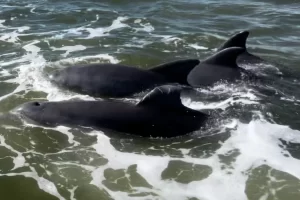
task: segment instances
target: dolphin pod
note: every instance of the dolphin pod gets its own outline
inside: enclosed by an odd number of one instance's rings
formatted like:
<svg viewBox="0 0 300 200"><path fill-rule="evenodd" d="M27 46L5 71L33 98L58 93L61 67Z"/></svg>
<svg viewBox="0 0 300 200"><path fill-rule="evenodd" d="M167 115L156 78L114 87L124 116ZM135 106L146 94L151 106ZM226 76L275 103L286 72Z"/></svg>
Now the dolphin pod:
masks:
<svg viewBox="0 0 300 200"><path fill-rule="evenodd" d="M152 89L158 86L173 83L186 85L194 87L211 85L223 79L228 81L235 80L240 77L239 72L243 70L236 65L253 64L263 62L263 60L247 51L246 43L249 33L248 31L243 31L234 35L219 47L218 51L211 57L201 62L197 59L178 60L173 62L165 63L147 70L131 66L127 66L118 64L108 64L104 63L98 64L93 64L82 66L73 66L60 70L55 71L50 77L51 81L55 84L61 87L78 93L85 94L97 97L107 97L120 98L134 95L148 89ZM208 60L214 57L214 63L211 62L208 68ZM234 49L230 49L240 47L240 50Z"/></svg>
<svg viewBox="0 0 300 200"><path fill-rule="evenodd" d="M199 129L209 116L201 112L190 109L182 105L180 97L181 88L177 86L172 86L164 85L156 88L150 92L140 101L136 104L110 100L96 101L71 101L49 102L31 102L23 104L19 110L22 115L41 125L48 126L66 125L67 126L86 126L98 129L107 129L137 135L144 137L170 137L179 136Z"/></svg>
<svg viewBox="0 0 300 200"><path fill-rule="evenodd" d="M187 134L201 128L208 118L207 114L187 108L181 103L180 94L182 90L179 84L194 88L198 87L209 86L223 80L231 82L241 79L243 75L254 76L239 65L264 62L262 59L248 52L246 46L246 42L249 32L244 31L236 34L221 45L215 54L201 61L197 59L178 60L170 63L165 63L147 70L141 69L134 67L117 64L94 64L83 66L76 66L70 67L54 72L51 77L51 81L63 88L97 97L123 97L130 96L136 93L142 92L148 89L152 89L143 99L136 104L110 100L94 101L71 101L49 102L31 102L23 104L19 108L20 114L26 118L31 120L38 124L46 126L56 126L60 125L73 126L86 126L98 129L105 129L147 137L173 137ZM179 85L169 85L174 83Z"/></svg>

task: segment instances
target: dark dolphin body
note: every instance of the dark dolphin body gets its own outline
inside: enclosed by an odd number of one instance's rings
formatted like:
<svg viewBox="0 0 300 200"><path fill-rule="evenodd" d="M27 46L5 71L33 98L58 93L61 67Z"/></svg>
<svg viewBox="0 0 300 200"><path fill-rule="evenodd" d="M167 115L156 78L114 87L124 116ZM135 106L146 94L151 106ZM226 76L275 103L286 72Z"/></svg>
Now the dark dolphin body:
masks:
<svg viewBox="0 0 300 200"><path fill-rule="evenodd" d="M187 108L181 102L180 96L181 88L167 85L158 87L147 94L139 103L135 104L118 101L107 100L99 101L72 101L50 102L31 102L23 104L18 110L22 116L31 120L38 124L46 126L56 126L60 125L73 126L81 126L90 127L98 129L108 129L120 132L138 135L144 137L173 137L187 134L200 128L208 116L204 113Z"/></svg>
<svg viewBox="0 0 300 200"><path fill-rule="evenodd" d="M200 61L196 59L189 59L187 60L180 60L163 64L148 70L117 64L94 64L83 66L77 66L69 67L59 71L57 71L50 76L51 80L59 86L72 91L97 97L121 97L130 96L148 89L152 89L158 86L171 83L187 84L186 78L188 74L194 67L200 63Z"/></svg>
<svg viewBox="0 0 300 200"><path fill-rule="evenodd" d="M193 87L210 86L222 80L224 81L233 82L237 80L241 79L243 74L253 76L251 73L242 68L237 65L236 60L239 55L245 52L245 48L235 47L231 47L220 51L208 58L203 61L190 72L187 78L188 83Z"/></svg>
<svg viewBox="0 0 300 200"><path fill-rule="evenodd" d="M237 60L237 64L241 65L246 64L257 64L264 63L265 61L259 57L252 54L248 52L246 45L246 42L249 35L249 31L243 31L234 35L225 42L219 47L218 51L221 51L227 48L234 47L240 47L245 49L245 52L244 52L238 56Z"/></svg>

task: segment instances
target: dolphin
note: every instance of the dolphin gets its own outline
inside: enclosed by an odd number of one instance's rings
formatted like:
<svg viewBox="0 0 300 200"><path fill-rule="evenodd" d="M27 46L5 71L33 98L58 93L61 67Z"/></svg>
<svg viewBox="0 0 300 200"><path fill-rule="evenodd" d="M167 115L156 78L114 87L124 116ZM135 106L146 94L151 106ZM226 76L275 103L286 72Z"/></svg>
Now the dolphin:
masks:
<svg viewBox="0 0 300 200"><path fill-rule="evenodd" d="M224 81L233 82L241 79L245 75L251 77L255 77L252 73L238 66L236 62L237 57L241 54L245 52L245 49L240 47L230 47L232 48L227 48L218 52L204 60L201 63L191 70L187 77L187 81L189 85L193 87L210 86L220 81Z"/></svg>
<svg viewBox="0 0 300 200"><path fill-rule="evenodd" d="M75 100L52 102L27 102L16 109L23 118L40 125L51 127L62 125L75 127L79 126L86 127L90 127L101 130L111 130L123 133L131 134L144 137L164 137L166 138L184 135L200 129L208 118L207 114L194 110L184 106L181 101L181 94L182 88L178 86L166 85L157 87L144 96L137 104L126 102L108 99L100 101L83 101Z"/></svg>
<svg viewBox="0 0 300 200"><path fill-rule="evenodd" d="M238 47L243 48L246 50L244 52L237 57L237 64L240 65L254 64L258 64L266 62L266 61L257 56L252 54L248 52L246 45L246 42L249 35L250 34L249 31L242 31L235 34L226 41L219 47L217 51L221 51L227 48L234 47Z"/></svg>
<svg viewBox="0 0 300 200"><path fill-rule="evenodd" d="M61 87L72 91L97 97L119 98L133 95L144 91L148 89L152 89L158 86L172 83L183 84L187 84L186 78L188 74L194 67L201 62L197 59L187 59L185 60L179 60L159 65L148 70L135 67L118 64L110 64L106 63L98 64L93 64L82 66L76 66L68 67L62 70L55 71L55 72L49 76L52 82Z"/></svg>

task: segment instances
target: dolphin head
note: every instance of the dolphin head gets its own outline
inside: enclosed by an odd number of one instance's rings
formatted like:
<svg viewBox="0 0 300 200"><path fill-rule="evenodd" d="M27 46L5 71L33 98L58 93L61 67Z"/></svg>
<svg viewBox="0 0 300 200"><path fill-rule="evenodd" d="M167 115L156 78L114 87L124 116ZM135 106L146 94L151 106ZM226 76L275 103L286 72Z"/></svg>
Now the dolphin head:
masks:
<svg viewBox="0 0 300 200"><path fill-rule="evenodd" d="M55 126L55 118L59 116L59 113L55 108L48 105L47 102L38 101L34 101L32 102L28 102L23 104L16 109L17 113L19 113L20 114L22 118L31 123L44 125L49 126Z"/></svg>
<svg viewBox="0 0 300 200"><path fill-rule="evenodd" d="M65 84L63 83L66 81L66 77L68 77L64 74L66 74L64 70L58 70L53 72L49 75L49 77L51 82L55 83L59 85Z"/></svg>

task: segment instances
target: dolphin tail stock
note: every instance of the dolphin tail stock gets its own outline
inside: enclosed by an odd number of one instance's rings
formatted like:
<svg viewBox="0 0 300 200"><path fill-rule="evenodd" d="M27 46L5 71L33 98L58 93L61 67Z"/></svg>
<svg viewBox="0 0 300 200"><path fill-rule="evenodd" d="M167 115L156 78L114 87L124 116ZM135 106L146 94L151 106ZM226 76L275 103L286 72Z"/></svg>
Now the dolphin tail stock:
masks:
<svg viewBox="0 0 300 200"><path fill-rule="evenodd" d="M174 82L182 84L187 84L186 78L190 71L200 63L200 60L198 59L182 59L184 60L179 60L162 64L159 65L151 68L149 70L153 72L157 73L163 76L170 82Z"/></svg>
<svg viewBox="0 0 300 200"><path fill-rule="evenodd" d="M240 57L239 56L238 61L246 64L260 64L266 62L266 61L259 57L250 53L246 50L245 51L243 54L244 55Z"/></svg>
<svg viewBox="0 0 300 200"><path fill-rule="evenodd" d="M245 52L245 49L240 47L231 47L220 51L221 52L218 52L204 60L203 60L201 64L205 64L216 65L227 67L238 67L236 60L239 55Z"/></svg>
<svg viewBox="0 0 300 200"><path fill-rule="evenodd" d="M175 85L162 85L164 86L159 86L155 88L143 97L136 105L139 106L150 106L159 107L162 109L166 109L185 112L187 111L191 113L196 113L197 115L201 114L204 117L208 117L208 115L199 111L194 110L187 107L182 104L181 97L181 93L185 90L189 90L192 88L186 88L181 86Z"/></svg>
<svg viewBox="0 0 300 200"><path fill-rule="evenodd" d="M137 104L139 106L150 105L162 107L167 107L178 108L183 106L180 99L180 95L182 90L182 87L173 85L162 85L164 86L160 86L156 87L144 96Z"/></svg>
<svg viewBox="0 0 300 200"><path fill-rule="evenodd" d="M227 48L234 47L240 47L246 49L246 42L249 35L249 31L242 31L238 33L237 33L231 37L220 46L218 50L219 51L223 50Z"/></svg>

